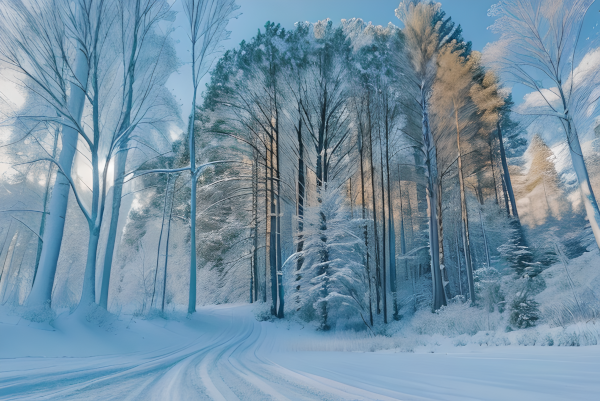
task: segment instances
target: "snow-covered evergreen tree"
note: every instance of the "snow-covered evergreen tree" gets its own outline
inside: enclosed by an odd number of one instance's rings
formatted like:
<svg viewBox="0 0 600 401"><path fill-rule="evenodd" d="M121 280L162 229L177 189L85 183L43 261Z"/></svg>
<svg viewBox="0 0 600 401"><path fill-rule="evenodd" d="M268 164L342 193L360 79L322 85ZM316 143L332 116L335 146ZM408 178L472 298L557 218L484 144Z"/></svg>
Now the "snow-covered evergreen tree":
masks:
<svg viewBox="0 0 600 401"><path fill-rule="evenodd" d="M288 290L289 304L298 311L303 319L317 322L321 330L327 330L335 326L340 319L356 319L359 315L366 323L367 303L367 277L363 260L364 243L362 237L360 221L350 219L350 213L339 190L324 188L321 195L322 203L306 208L303 233L304 249L295 257L303 257L303 264L301 270L295 272L297 279L291 283L301 286L299 292L295 295Z"/></svg>

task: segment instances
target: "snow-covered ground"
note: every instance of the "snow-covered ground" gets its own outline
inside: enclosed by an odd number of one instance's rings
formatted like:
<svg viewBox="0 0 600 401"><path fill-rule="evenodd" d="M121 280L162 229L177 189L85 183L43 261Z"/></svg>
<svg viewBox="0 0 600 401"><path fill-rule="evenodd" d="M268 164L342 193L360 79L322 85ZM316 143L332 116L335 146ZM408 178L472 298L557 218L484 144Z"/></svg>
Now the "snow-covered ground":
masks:
<svg viewBox="0 0 600 401"><path fill-rule="evenodd" d="M499 346L478 345L475 341L456 347L456 340L415 342L409 347L403 347L403 339L398 337L390 350L373 338L371 347L375 352L333 351L339 349L363 349L369 340L346 334L322 333L289 321L261 322L256 320L253 307L248 305L202 307L191 319L173 314L168 318L143 319L130 316L115 316L99 312L84 318L66 313L60 315L51 323L32 323L5 309L0 311L0 399L101 400L287 400L387 400L391 399L414 400L597 400L600 393L600 346L572 347L507 345Z"/></svg>

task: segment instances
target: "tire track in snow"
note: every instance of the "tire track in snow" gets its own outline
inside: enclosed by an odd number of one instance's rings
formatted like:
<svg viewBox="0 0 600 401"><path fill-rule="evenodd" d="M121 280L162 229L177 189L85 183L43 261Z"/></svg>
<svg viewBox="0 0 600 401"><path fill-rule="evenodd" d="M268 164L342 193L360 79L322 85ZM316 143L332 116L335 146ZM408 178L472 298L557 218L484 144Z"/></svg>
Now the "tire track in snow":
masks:
<svg viewBox="0 0 600 401"><path fill-rule="evenodd" d="M245 307L220 307L200 311L202 322L207 328L207 333L191 343L175 349L133 354L86 358L51 358L57 365L36 369L18 369L19 364L27 365L24 361L12 360L17 370L0 372L0 398L8 400L133 400L268 400L388 400L393 399L342 383L301 372L296 372L283 367L262 356L274 342L266 329L268 324L256 322Z"/></svg>

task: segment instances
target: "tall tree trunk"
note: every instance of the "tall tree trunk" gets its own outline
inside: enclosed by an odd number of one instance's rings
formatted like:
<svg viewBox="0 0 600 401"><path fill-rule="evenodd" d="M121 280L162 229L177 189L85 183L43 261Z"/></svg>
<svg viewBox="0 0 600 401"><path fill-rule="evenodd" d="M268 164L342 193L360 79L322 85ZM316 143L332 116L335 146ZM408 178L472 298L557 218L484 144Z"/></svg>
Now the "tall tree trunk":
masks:
<svg viewBox="0 0 600 401"><path fill-rule="evenodd" d="M43 237L43 244L40 259L40 263L32 289L27 300L27 306L38 306L50 303L55 274L62 241L70 187L69 181L60 170L56 177L49 206L49 213ZM78 49L76 57L75 75L79 83L70 83L70 96L68 102L68 109L71 116L75 121L80 122L85 101L85 94L82 88L87 84L89 68L87 59L82 49ZM68 125L63 125L62 132L62 145L59 163L65 174L70 175L78 140L78 131Z"/></svg>
<svg viewBox="0 0 600 401"><path fill-rule="evenodd" d="M270 268L270 221L269 212L270 208L269 197L269 190L272 183L269 179L269 166L270 150L267 148L265 140L265 201L264 199L265 204L265 272L264 287L262 293L263 298L263 302L267 303L267 277L269 276Z"/></svg>
<svg viewBox="0 0 600 401"><path fill-rule="evenodd" d="M366 222L366 211L365 194L364 169L363 165L364 161L364 153L363 134L361 129L359 139L360 165L361 187L361 195L362 217L364 228L363 233L366 252L366 270L368 282L369 294L368 298L369 300L369 315L370 325L373 326L372 296L372 287L371 282L372 280L370 268L370 257L368 237L368 230Z"/></svg>
<svg viewBox="0 0 600 401"><path fill-rule="evenodd" d="M101 183L104 191L106 184L106 175L101 176L99 164L100 162L99 152L100 130L100 94L98 76L98 71L99 57L96 52L93 59L93 73L91 77L91 83L93 91L92 106L92 118L94 141L91 147L92 181L92 189L91 212L88 217L89 233L88 251L84 276L82 292L78 308L84 308L96 302L96 264L98 245L103 213L102 206L105 200L101 194Z"/></svg>
<svg viewBox="0 0 600 401"><path fill-rule="evenodd" d="M404 223L404 216L403 197L401 179L400 172L400 168L398 165L398 181L399 195L400 209L399 213L400 221L400 252L402 259L403 269L405 273L405 280L408 280L409 277L408 272L408 266L406 258L405 260L406 248L405 228Z"/></svg>
<svg viewBox="0 0 600 401"><path fill-rule="evenodd" d="M128 151L126 149L128 145L127 138L123 138L115 158L114 169L113 190L113 194L111 210L111 217L105 255L100 300L99 305L106 309L107 307L108 293L110 282L110 276L115 247L122 195ZM127 99L126 107L122 123L118 131L118 137L122 134L130 127L131 121L131 114L133 106L133 85L135 78L136 55L138 44L138 31L141 20L140 15L140 3L136 1L134 34L129 63L129 67L127 72L128 82L126 95ZM127 133L126 137L130 137Z"/></svg>
<svg viewBox="0 0 600 401"><path fill-rule="evenodd" d="M272 132L270 136L270 148L269 152L270 162L270 172L271 182L270 186L271 190L270 195L270 227L269 250L269 262L271 277L271 299L272 297L271 313L273 316L277 316L277 298L278 293L277 282L277 241L276 236L277 226L276 215L274 169L274 133Z"/></svg>
<svg viewBox="0 0 600 401"><path fill-rule="evenodd" d="M438 209L438 185L437 154L434 139L429 126L429 113L427 100L427 96L423 89L421 94L422 102L422 130L424 139L428 178L428 184L427 188L430 248L433 298L433 310L437 310L446 304L446 299L444 291L440 266L440 249L439 245L440 241L439 222L438 217L442 211Z"/></svg>
<svg viewBox="0 0 600 401"><path fill-rule="evenodd" d="M390 289L392 294L393 312L393 319L398 320L397 287L396 255L396 241L394 219L393 203L391 197L392 194L391 189L391 185L389 163L389 147L388 134L386 129L386 157L387 179L388 207L388 214L389 254L390 260L389 265L390 273Z"/></svg>
<svg viewBox="0 0 600 401"><path fill-rule="evenodd" d="M373 149L372 128L370 121L370 109L369 112L369 125L368 125L370 152L371 182L371 186L373 209L374 237L375 245L376 275L376 281L375 285L376 289L376 300L377 314L381 314L381 296L380 292L381 286L381 277L380 256L379 239L377 219L377 204L375 186L375 178L374 155Z"/></svg>
<svg viewBox="0 0 600 401"><path fill-rule="evenodd" d="M326 189L327 171L326 155L327 149L327 139L326 134L328 103L328 93L326 85L321 99L320 116L318 131L318 136L316 144L317 162L316 170L317 186L317 201L322 204L323 191ZM321 268L318 275L324 275L324 279L322 288L320 292L320 298L325 299L328 294L328 270L329 255L327 243L328 239L326 234L327 230L327 220L325 215L322 210L320 213L320 239L323 244L320 253L320 260ZM321 330L329 330L327 304L324 300L321 304Z"/></svg>
<svg viewBox="0 0 600 401"><path fill-rule="evenodd" d="M198 178L196 170L195 133L195 123L196 105L197 87L194 86L191 112L189 124L189 138L190 164L191 193L190 208L190 278L189 287L188 314L196 312L196 291L197 287L196 280L197 267L196 256L196 224L197 180ZM196 75L195 65L193 65L193 82L196 83ZM193 52L192 56L195 57Z"/></svg>
<svg viewBox="0 0 600 401"><path fill-rule="evenodd" d="M276 111L276 117L275 126L277 159L276 164L276 179L277 177L276 185L277 189L276 200L277 204L276 213L277 213L276 220L277 227L276 234L276 248L277 252L276 256L277 270L278 300L279 302L277 314L278 318L284 318L284 294L283 281L282 260L281 237L281 195L280 154L279 116Z"/></svg>
<svg viewBox="0 0 600 401"><path fill-rule="evenodd" d="M462 167L462 158L460 136L460 131L458 121L458 116L456 106L455 107L455 112L457 136L458 164L458 169L461 209L461 227L463 247L466 267L468 285L471 302L474 303L476 299L474 284L473 270L470 247L469 229L468 222L468 213L464 179Z"/></svg>
<svg viewBox="0 0 600 401"><path fill-rule="evenodd" d="M302 135L302 124L301 109L299 104L298 110L300 117L298 123L297 135L298 147L298 158L297 207L298 229L298 239L296 251L298 253L302 252L304 247L303 234L304 223L303 219L304 215L305 181L304 147ZM298 281L302 278L300 273L304 260L303 256L298 256L296 264L296 272L297 270L296 280ZM299 283L296 287L296 291L300 291L300 286Z"/></svg>
<svg viewBox="0 0 600 401"><path fill-rule="evenodd" d="M127 155L124 151L120 151L115 155L114 168L114 177L113 192L109 230L107 240L104 262L101 288L99 305L105 309L107 309L111 270L115 248L122 195L123 181L125 173Z"/></svg>
<svg viewBox="0 0 600 401"><path fill-rule="evenodd" d="M383 249L383 267L382 271L383 281L382 287L383 297L383 311L384 323L388 324L387 314L388 310L387 305L387 294L388 290L387 286L388 262L389 257L387 251L386 243L388 239L388 235L389 229L386 233L386 197L384 173L384 162L383 151L382 134L379 130L380 154L381 190L382 194L382 234L383 240L382 245Z"/></svg>
<svg viewBox="0 0 600 401"><path fill-rule="evenodd" d="M259 287L258 255L258 153L255 149L253 152L253 170L252 174L253 196L253 205L252 209L253 217L253 228L254 234L253 241L252 262L253 268L252 273L254 278L253 283L253 302L258 301Z"/></svg>

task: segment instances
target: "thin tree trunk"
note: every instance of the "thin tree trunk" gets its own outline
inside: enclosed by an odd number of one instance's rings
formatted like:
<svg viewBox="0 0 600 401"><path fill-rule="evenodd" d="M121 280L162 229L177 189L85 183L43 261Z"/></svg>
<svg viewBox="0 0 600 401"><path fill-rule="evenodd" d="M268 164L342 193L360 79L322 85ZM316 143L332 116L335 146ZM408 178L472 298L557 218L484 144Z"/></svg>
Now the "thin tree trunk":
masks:
<svg viewBox="0 0 600 401"><path fill-rule="evenodd" d="M405 279L408 280L408 266L406 258L405 260L406 248L406 243L404 223L404 218L402 186L400 178L400 166L398 166L398 184L399 190L400 212L400 247L401 247L400 251L404 267L405 275Z"/></svg>
<svg viewBox="0 0 600 401"><path fill-rule="evenodd" d="M196 312L196 292L197 288L196 273L197 268L196 253L196 225L197 181L195 142L195 125L196 103L197 89L196 84L196 75L195 64L192 62L194 88L193 93L192 106L189 125L189 139L190 165L191 192L190 211L190 276L189 289L188 312L190 314ZM194 51L195 47L193 45L192 57L195 57Z"/></svg>
<svg viewBox="0 0 600 401"><path fill-rule="evenodd" d="M382 245L383 249L383 270L382 268L383 282L382 288L383 296L383 311L384 323L388 324L387 313L387 294L388 290L387 286L388 262L389 257L388 256L386 244L388 237L386 230L387 226L386 221L386 195L385 190L384 165L382 135L381 131L379 132L380 152L380 163L381 181L382 203L382 234L383 240Z"/></svg>
<svg viewBox="0 0 600 401"><path fill-rule="evenodd" d="M270 148L269 152L270 162L271 191L270 196L270 221L269 262L271 277L271 295L272 299L271 312L272 316L277 316L277 297L278 293L277 282L277 241L276 236L277 226L276 215L274 171L274 133L272 132L270 136Z"/></svg>
<svg viewBox="0 0 600 401"><path fill-rule="evenodd" d="M172 185L173 185L171 193L171 199L169 209L169 215L167 229L167 234L165 250L165 258L163 275L163 279L162 300L161 311L164 312L165 300L166 296L167 274L168 260L169 252L170 230L171 225L175 191L174 191L176 183L178 177L176 177Z"/></svg>
<svg viewBox="0 0 600 401"><path fill-rule="evenodd" d="M498 205L500 204L498 191L497 188L497 183L494 165L492 142L490 140L489 147L490 165L492 170L492 174L494 183L495 199L496 204Z"/></svg>
<svg viewBox="0 0 600 401"><path fill-rule="evenodd" d="M265 275L263 293L263 302L267 303L267 277L269 276L270 266L270 232L269 203L269 185L273 183L269 179L269 174L268 161L270 152L265 145Z"/></svg>
<svg viewBox="0 0 600 401"><path fill-rule="evenodd" d="M377 314L381 314L381 308L380 304L381 300L380 290L381 286L381 279L380 256L379 240L377 218L377 207L375 187L375 175L373 147L372 133L372 129L370 121L370 109L369 112L369 123L368 130L369 134L370 156L371 178L371 186L373 206L374 237L375 243L376 275L376 300Z"/></svg>
<svg viewBox="0 0 600 401"><path fill-rule="evenodd" d="M7 277L9 275L13 261L16 252L16 248L20 235L20 231L17 229L11 240L2 268L0 272L0 294L3 298L4 289L7 285L8 280ZM7 261L8 263L8 269L7 266Z"/></svg>
<svg viewBox="0 0 600 401"><path fill-rule="evenodd" d="M503 140L502 132L499 121L498 119L497 126L497 130L499 142L500 150L501 160L503 171L503 181L506 187L507 194L510 201L512 212L513 217L519 219L516 203L515 197L513 189L507 162Z"/></svg>
<svg viewBox="0 0 600 401"><path fill-rule="evenodd" d="M465 260L469 292L472 304L476 301L476 297L474 285L473 271L470 247L469 229L468 222L468 213L466 197L464 180L462 168L462 158L460 138L460 131L458 123L458 116L456 106L455 107L455 112L457 136L458 164L458 170L461 206L461 219L462 227L461 225L463 247Z"/></svg>
<svg viewBox="0 0 600 401"><path fill-rule="evenodd" d="M361 186L361 194L362 216L364 227L363 233L366 252L366 270L368 282L369 292L369 315L370 325L373 326L372 296L372 288L371 281L372 281L370 269L370 262L368 236L368 230L366 222L366 211L365 194L364 171L363 162L364 164L364 148L362 138L363 133L361 129L359 140L360 142L360 164Z"/></svg>
<svg viewBox="0 0 600 401"><path fill-rule="evenodd" d="M284 318L284 292L283 281L282 260L281 237L281 190L280 159L280 146L279 123L279 117L276 110L275 132L276 136L277 163L276 161L276 179L277 177L276 185L277 189L276 200L277 204L276 210L277 214L276 219L277 228L276 233L276 248L277 252L276 256L277 270L278 300L279 302L277 314L278 318Z"/></svg>
<svg viewBox="0 0 600 401"><path fill-rule="evenodd" d="M505 180L504 174L501 174L501 179L502 191L505 207L507 213L507 217L511 217L511 211L509 203L508 193Z"/></svg>
<svg viewBox="0 0 600 401"><path fill-rule="evenodd" d="M458 230L457 230L455 243L456 243L457 264L458 274L459 288L460 294L462 297L463 293L462 286L461 269L460 250L459 252Z"/></svg>
<svg viewBox="0 0 600 401"><path fill-rule="evenodd" d="M389 265L390 273L390 287L392 295L393 311L393 320L399 320L397 300L396 263L396 245L393 207L390 176L389 159L389 130L386 121L386 161L387 177L388 209L388 213L389 255L390 261Z"/></svg>
<svg viewBox="0 0 600 401"><path fill-rule="evenodd" d="M190 229L190 275L189 292L188 313L194 313L196 310L196 278L197 274L196 249L196 216L197 202L196 198L197 186L197 178L196 174L191 174L192 177L191 188Z"/></svg>
<svg viewBox="0 0 600 401"><path fill-rule="evenodd" d="M151 299L150 308L152 308L154 301L156 290L156 285L158 274L160 258L160 253L162 241L164 226L165 222L168 203L169 189L169 185L171 176L169 173L167 176L167 180L165 188L165 195L161 225L157 250L157 255L153 287L152 295Z"/></svg>
<svg viewBox="0 0 600 401"><path fill-rule="evenodd" d="M254 279L253 284L253 288L254 294L253 301L258 301L259 287L258 255L258 152L254 149L253 171L252 175L253 189L253 221L254 225L253 252L252 258L253 264L253 275Z"/></svg>
<svg viewBox="0 0 600 401"><path fill-rule="evenodd" d="M302 135L302 121L300 103L298 109L300 117L298 123L297 135L298 147L298 172L297 207L298 229L298 241L296 251L298 253L302 252L304 247L303 234L304 223L303 219L304 215L305 181L304 145ZM298 281L302 278L300 273L304 260L303 256L298 256L296 264L296 280ZM300 292L300 283L296 287L296 291Z"/></svg>
<svg viewBox="0 0 600 401"><path fill-rule="evenodd" d="M483 216L480 209L479 213L483 239L484 241L484 246L486 254L487 266L488 268L491 267L491 262L489 249L485 230L484 225Z"/></svg>

